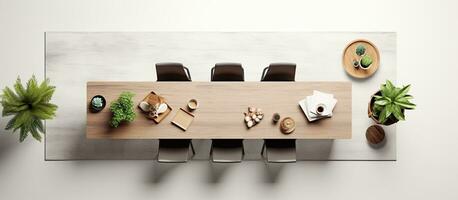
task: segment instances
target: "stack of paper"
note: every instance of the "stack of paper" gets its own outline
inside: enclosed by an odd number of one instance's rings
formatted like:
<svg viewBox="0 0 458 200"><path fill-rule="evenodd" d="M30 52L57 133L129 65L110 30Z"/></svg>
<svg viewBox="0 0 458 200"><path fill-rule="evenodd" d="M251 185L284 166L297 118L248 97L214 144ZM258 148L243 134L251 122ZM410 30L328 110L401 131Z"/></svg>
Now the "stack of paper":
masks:
<svg viewBox="0 0 458 200"><path fill-rule="evenodd" d="M299 104L305 114L307 118L310 122L318 120L323 118L327 118L332 117L333 113L332 113L337 101L334 97L333 94L330 94L314 90L312 96L308 96L304 99L300 101L299 100Z"/></svg>

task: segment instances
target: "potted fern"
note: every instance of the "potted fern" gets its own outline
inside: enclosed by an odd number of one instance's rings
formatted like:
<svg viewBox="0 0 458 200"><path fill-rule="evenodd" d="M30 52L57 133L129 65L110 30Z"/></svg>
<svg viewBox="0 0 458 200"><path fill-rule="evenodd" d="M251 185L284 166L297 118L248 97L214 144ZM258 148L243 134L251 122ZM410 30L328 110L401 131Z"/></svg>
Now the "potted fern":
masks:
<svg viewBox="0 0 458 200"><path fill-rule="evenodd" d="M409 101L413 98L411 95L407 94L411 86L409 85L402 87L397 87L393 85L391 81L387 80L385 84L382 84L380 90L373 95L369 103L368 112L369 117L373 119L377 124L387 125L391 125L398 122L400 120L405 120L405 116L404 114L405 110L410 110L415 109L416 105Z"/></svg>
<svg viewBox="0 0 458 200"><path fill-rule="evenodd" d="M55 87L49 85L49 79L44 80L43 82L39 84L34 75L24 87L19 77L14 85L13 90L8 87L5 87L1 96L1 104L3 108L2 115L3 117L8 116L12 116L11 120L7 123L5 130L19 131L19 141L23 142L30 133L36 140L41 141L42 136L45 132L43 121L45 120L54 119L57 106L49 102L51 99L55 90Z"/></svg>

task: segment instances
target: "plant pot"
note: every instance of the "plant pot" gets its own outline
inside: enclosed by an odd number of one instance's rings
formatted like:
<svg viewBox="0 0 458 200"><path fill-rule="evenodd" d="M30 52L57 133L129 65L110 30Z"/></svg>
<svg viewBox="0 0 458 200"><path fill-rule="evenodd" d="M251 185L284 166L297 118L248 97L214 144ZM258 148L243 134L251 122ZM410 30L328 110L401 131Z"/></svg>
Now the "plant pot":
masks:
<svg viewBox="0 0 458 200"><path fill-rule="evenodd" d="M362 55L361 58L358 60L359 64L359 68L363 70L369 70L371 68L372 64L370 64L370 65L365 67L364 65L363 67L361 60L362 62Z"/></svg>
<svg viewBox="0 0 458 200"><path fill-rule="evenodd" d="M99 95L95 95L97 96L92 97L90 103L89 101L89 105L90 111L96 113L101 111L105 108L106 104L106 100L103 96ZM102 100L102 107L97 107L93 106L92 102L94 99L95 98L101 98Z"/></svg>
<svg viewBox="0 0 458 200"><path fill-rule="evenodd" d="M378 95L381 96L381 91L378 91L372 95L370 101L368 105L368 117L372 119L372 120L378 124L383 125L389 126L390 125L397 123L399 120L395 117L392 114L384 123L380 123L380 122L373 114L373 106L375 102L375 98L374 95ZM401 111L404 113L404 110Z"/></svg>

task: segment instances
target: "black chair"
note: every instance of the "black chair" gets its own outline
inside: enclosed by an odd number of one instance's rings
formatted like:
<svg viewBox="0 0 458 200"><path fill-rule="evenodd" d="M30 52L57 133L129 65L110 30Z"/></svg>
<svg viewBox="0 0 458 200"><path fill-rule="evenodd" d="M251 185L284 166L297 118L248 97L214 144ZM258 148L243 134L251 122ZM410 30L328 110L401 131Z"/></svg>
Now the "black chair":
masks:
<svg viewBox="0 0 458 200"><path fill-rule="evenodd" d="M292 63L273 63L264 69L262 74L261 81L295 81L296 64Z"/></svg>
<svg viewBox="0 0 458 200"><path fill-rule="evenodd" d="M296 140L292 139L265 139L261 152L261 155L264 155L264 149L266 153L265 159L269 162L275 163L290 162L296 162ZM292 63L273 63L264 69L262 74L261 81L295 81L296 64Z"/></svg>
<svg viewBox="0 0 458 200"><path fill-rule="evenodd" d="M218 63L212 68L211 73L211 81L244 81L244 71L241 64L239 63Z"/></svg>
<svg viewBox="0 0 458 200"><path fill-rule="evenodd" d="M163 163L183 163L188 161L189 159L189 149L191 149L194 156L195 152L194 148L190 139L162 139L158 141L160 142L159 143L158 162Z"/></svg>
<svg viewBox="0 0 458 200"><path fill-rule="evenodd" d="M179 63L174 63L170 62L172 63L157 63L156 66L157 81L191 81L191 76L188 68L184 67L183 64Z"/></svg>
<svg viewBox="0 0 458 200"><path fill-rule="evenodd" d="M187 139L160 139L159 142L158 158L158 162L169 163L176 163L187 162L189 159L189 149L191 148L193 155L195 154L194 148L191 140ZM191 81L190 71L180 63L157 63L156 66L157 77L157 81Z"/></svg>
<svg viewBox="0 0 458 200"><path fill-rule="evenodd" d="M242 162L244 153L243 143L243 139L212 139L212 145L210 154L212 162L221 163L231 163ZM244 71L240 63L218 63L211 69L211 81L244 81Z"/></svg>

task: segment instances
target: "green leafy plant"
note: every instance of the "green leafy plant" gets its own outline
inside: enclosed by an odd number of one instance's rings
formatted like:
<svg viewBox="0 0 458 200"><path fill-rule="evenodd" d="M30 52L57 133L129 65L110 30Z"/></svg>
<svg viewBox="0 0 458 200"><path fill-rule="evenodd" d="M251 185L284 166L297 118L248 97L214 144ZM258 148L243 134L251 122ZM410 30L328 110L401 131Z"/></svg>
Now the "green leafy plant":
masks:
<svg viewBox="0 0 458 200"><path fill-rule="evenodd" d="M92 101L92 105L96 108L100 108L104 105L103 104L102 98L98 97L95 97Z"/></svg>
<svg viewBox="0 0 458 200"><path fill-rule="evenodd" d="M356 54L359 56L361 56L365 54L366 49L364 45L358 45L356 49Z"/></svg>
<svg viewBox="0 0 458 200"><path fill-rule="evenodd" d="M385 84L381 85L380 91L381 95L374 95L375 101L373 105L373 116L377 118L379 122L383 124L390 118L400 120L405 120L404 111L406 109L415 109L416 105L410 102L413 97L407 94L410 88L410 85L405 86L401 88L402 87L397 87L393 85L391 81L387 80Z"/></svg>
<svg viewBox="0 0 458 200"><path fill-rule="evenodd" d="M373 61L371 57L368 55L364 55L363 57L362 55L361 61L360 63L362 67L366 68L370 66L371 65Z"/></svg>
<svg viewBox="0 0 458 200"><path fill-rule="evenodd" d="M130 122L134 120L136 116L135 112L134 111L134 103L132 99L132 97L135 95L129 92L123 92L116 101L112 102L110 106L110 110L112 113L112 118L110 122L111 126L116 128L117 127L123 122Z"/></svg>
<svg viewBox="0 0 458 200"><path fill-rule="evenodd" d="M40 84L39 85L34 75L27 83L26 86L23 86L19 77L14 85L14 91L8 87L5 87L3 91L1 102L3 109L2 116L13 116L11 120L7 124L5 130L13 130L13 133L20 129L20 134L19 138L20 142L24 141L30 133L36 140L41 141L42 137L40 133L45 133L43 122L43 120L51 119L55 117L55 113L58 107L56 105L49 103L55 90L55 87L49 85L49 79L47 79Z"/></svg>

